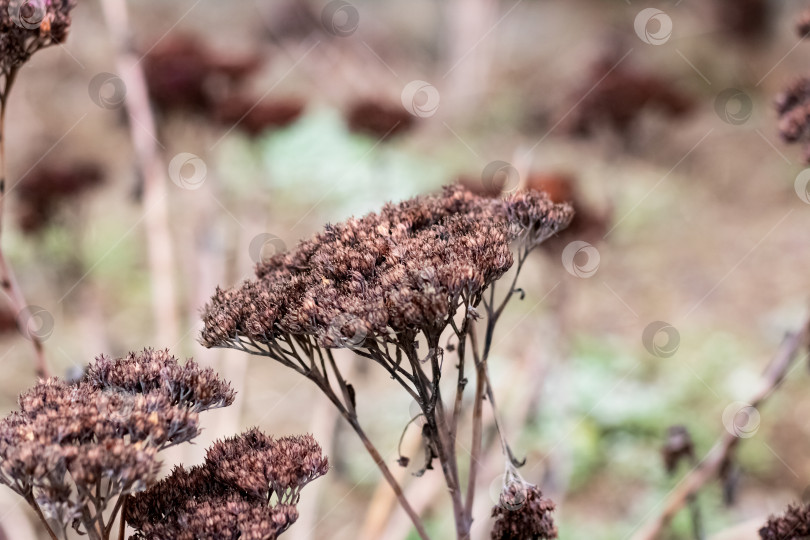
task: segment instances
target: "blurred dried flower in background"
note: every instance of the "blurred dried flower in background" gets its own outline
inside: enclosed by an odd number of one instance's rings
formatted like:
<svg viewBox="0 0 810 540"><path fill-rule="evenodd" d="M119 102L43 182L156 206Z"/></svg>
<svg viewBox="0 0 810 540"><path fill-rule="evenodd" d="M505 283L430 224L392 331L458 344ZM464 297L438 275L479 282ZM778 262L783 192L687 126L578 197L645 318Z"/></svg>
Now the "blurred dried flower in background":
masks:
<svg viewBox="0 0 810 540"><path fill-rule="evenodd" d="M800 143L804 144L803 158L806 163L810 163L810 121L810 78L799 78L778 94L775 100L776 109L779 116L778 128L783 141L790 143Z"/></svg>
<svg viewBox="0 0 810 540"><path fill-rule="evenodd" d="M79 162L67 165L41 166L28 173L15 187L16 195L19 200L18 224L25 233L36 233L54 220L61 208L103 183L104 175L102 169L95 163Z"/></svg>
<svg viewBox="0 0 810 540"><path fill-rule="evenodd" d="M83 378L73 384L54 378L44 380L20 396L18 409L0 421L0 481L21 496L39 513L63 536L68 527L91 532L91 538L105 538L104 512L114 498L141 491L154 482L160 466L156 453L166 448L191 440L199 434L198 412L231 404L234 396L230 387L209 369L201 369L192 360L181 366L168 351L146 350L115 360L102 356L89 366ZM110 527L119 508L117 504L108 520Z"/></svg>
<svg viewBox="0 0 810 540"><path fill-rule="evenodd" d="M70 12L75 5L75 0L0 0L0 72L8 78L37 51L48 46L64 42L66 38L71 22Z"/></svg>
<svg viewBox="0 0 810 540"><path fill-rule="evenodd" d="M801 540L810 536L810 507L804 503L800 505L789 505L783 515L779 516L771 516L765 525L759 531L760 538L763 540Z"/></svg>
<svg viewBox="0 0 810 540"><path fill-rule="evenodd" d="M131 500L126 513L127 522L138 531L134 539L161 538L185 539L210 538L235 538L257 540L274 539L294 523L298 516L296 506L303 486L328 472L329 465L316 441L309 435L272 439L255 428L235 437L216 442L207 452L204 464L187 470L178 466L170 476Z"/></svg>
<svg viewBox="0 0 810 540"><path fill-rule="evenodd" d="M796 29L798 36L802 38L807 37L810 33L810 9L805 9L797 18Z"/></svg>
<svg viewBox="0 0 810 540"><path fill-rule="evenodd" d="M303 112L305 105L302 100L294 98L270 100L264 100L257 103L244 98L234 97L229 99L224 99L215 105L214 114L216 121L224 127L228 128L235 127L251 137L256 137L270 129L284 127L296 121Z"/></svg>
<svg viewBox="0 0 810 540"><path fill-rule="evenodd" d="M662 454L667 473L673 474L682 460L686 460L688 463L692 463L696 460L694 445L690 434L685 426L677 425L668 427L665 445L662 450Z"/></svg>
<svg viewBox="0 0 810 540"><path fill-rule="evenodd" d="M558 253L570 242L576 240L583 240L591 242L596 242L601 240L607 231L610 220L610 209L597 210L586 204L577 189L575 176L565 173L531 173L526 180L526 188L546 193L551 201L558 204L566 203L571 205L574 210L574 215L568 227L547 240L541 247L544 251Z"/></svg>
<svg viewBox="0 0 810 540"><path fill-rule="evenodd" d="M346 115L348 126L351 131L368 135L378 139L407 132L414 126L414 117L399 104L393 104L372 100L364 100L351 105L348 109Z"/></svg>
<svg viewBox="0 0 810 540"><path fill-rule="evenodd" d="M715 22L721 30L745 44L765 36L769 29L773 11L768 0L714 0L712 7Z"/></svg>
<svg viewBox="0 0 810 540"><path fill-rule="evenodd" d="M241 57L218 55L208 50L202 41L194 37L180 35L162 41L144 57L144 71L150 96L157 109L164 113L180 111L207 115L212 111L218 102L231 94L231 89L258 70L260 66L260 59L253 55Z"/></svg>
<svg viewBox="0 0 810 540"><path fill-rule="evenodd" d="M559 536L551 515L555 508L555 504L549 499L544 499L540 490L536 486L517 480L508 482L501 494L499 504L494 505L492 511L492 517L496 518L491 533L492 540L498 540L553 539Z"/></svg>
<svg viewBox="0 0 810 540"><path fill-rule="evenodd" d="M316 32L322 32L323 28L319 17L308 1L300 0L288 0L278 1L266 4L266 18L267 22L266 35L272 40L278 42L285 40L302 40Z"/></svg>
<svg viewBox="0 0 810 540"><path fill-rule="evenodd" d="M563 122L564 130L573 135L586 137L593 135L597 128L607 127L627 141L633 137L633 125L644 111L655 110L674 120L688 114L694 107L693 99L682 92L670 81L660 77L656 74L637 71L625 66L618 54L613 53L603 57L594 64L578 89L572 92L570 102L579 104L574 108L565 107L566 112L570 110L570 114Z"/></svg>

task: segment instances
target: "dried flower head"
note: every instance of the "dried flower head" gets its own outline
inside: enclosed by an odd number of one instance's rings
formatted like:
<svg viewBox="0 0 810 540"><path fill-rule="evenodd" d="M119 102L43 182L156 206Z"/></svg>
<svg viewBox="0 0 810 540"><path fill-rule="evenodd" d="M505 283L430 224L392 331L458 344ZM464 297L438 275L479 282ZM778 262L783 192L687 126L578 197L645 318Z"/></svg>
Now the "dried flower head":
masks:
<svg viewBox="0 0 810 540"><path fill-rule="evenodd" d="M400 134L410 130L414 124L414 117L399 104L391 104L373 100L364 100L353 104L347 111L347 123L351 131L368 135L378 139Z"/></svg>
<svg viewBox="0 0 810 540"><path fill-rule="evenodd" d="M788 143L800 143L804 145L804 159L806 163L810 163L810 113L810 79L801 77L776 96L775 104L779 119L778 127L782 139Z"/></svg>
<svg viewBox="0 0 810 540"><path fill-rule="evenodd" d="M551 515L555 508L554 503L549 499L542 498L542 493L538 488L519 479L506 483L500 497L499 503L492 508L492 517L496 518L491 533L492 540L523 540L527 539L540 540L557 538L558 532Z"/></svg>
<svg viewBox="0 0 810 540"><path fill-rule="evenodd" d="M527 188L546 193L551 201L558 204L567 203L573 207L575 213L568 227L544 243L541 247L544 251L552 253L560 253L564 247L574 240L584 240L590 242L600 241L606 233L610 219L610 215L608 210L594 208L586 204L578 190L576 180L573 176L563 173L534 173L529 175L526 182Z"/></svg>
<svg viewBox="0 0 810 540"><path fill-rule="evenodd" d="M27 61L36 51L54 44L62 43L66 39L71 22L70 12L75 4L75 0L0 0L0 72L7 77Z"/></svg>
<svg viewBox="0 0 810 540"><path fill-rule="evenodd" d="M714 18L715 22L722 30L743 43L750 43L766 35L772 18L773 10L768 0L714 0L713 4Z"/></svg>
<svg viewBox="0 0 810 540"><path fill-rule="evenodd" d="M617 56L610 54L596 62L580 87L572 93L571 101L578 104L564 122L565 130L573 135L582 136L591 136L598 127L607 127L620 136L627 138L633 136L632 129L634 124L643 111L656 110L673 119L683 117L693 109L693 100L679 90L673 83L654 74L645 73L626 67Z"/></svg>
<svg viewBox="0 0 810 540"><path fill-rule="evenodd" d="M214 112L215 121L227 128L235 127L251 137L255 137L270 129L284 127L296 121L304 111L304 102L294 98L271 100L264 100L259 102L237 97L224 99L217 103Z"/></svg>
<svg viewBox="0 0 810 540"><path fill-rule="evenodd" d="M27 233L35 233L54 220L62 207L77 199L90 190L100 185L104 179L104 174L99 166L93 163L79 162L64 166L45 166L36 168L17 185L15 191L20 203L18 222L22 230Z"/></svg>
<svg viewBox="0 0 810 540"><path fill-rule="evenodd" d="M193 37L180 35L163 41L144 57L144 71L150 96L157 109L165 113L176 111L188 112L209 115L215 108L216 104L230 95L232 87L239 84L256 71L260 64L257 56L238 57L221 56L209 51L201 41Z"/></svg>
<svg viewBox="0 0 810 540"><path fill-rule="evenodd" d="M302 242L296 251L278 255L256 266L257 278L232 289L218 291L204 312L203 344L207 346L231 346L242 348L241 339L267 345L290 336L312 336L320 346L334 347L362 345L366 338L383 338L403 332L423 331L434 333L444 328L459 306L460 298L476 298L514 263L509 243L520 239L533 246L565 227L573 216L569 206L554 204L538 192L522 192L503 199L482 198L456 185L435 196L419 197L384 207L382 211L327 227L312 239Z"/></svg>
<svg viewBox="0 0 810 540"><path fill-rule="evenodd" d="M120 495L141 491L154 482L160 466L157 455L160 450L192 439L199 433L198 412L230 404L233 399L233 391L208 369L200 369L191 361L182 367L167 351L146 350L122 359L112 360L102 356L89 366L83 378L73 384L54 378L44 380L19 397L19 409L0 421L0 481L22 496L32 505L34 500L45 515L58 523L64 531L67 526L91 528L112 499ZM104 490L97 488L103 482Z"/></svg>
<svg viewBox="0 0 810 540"><path fill-rule="evenodd" d="M229 538L273 540L297 520L296 504L303 486L328 472L328 460L322 456L320 447L310 435L272 439L255 428L238 436L217 442L208 450L204 464L187 470L178 466L170 476L131 500L126 513L127 522L138 531L135 539L160 538L194 539L199 538Z"/></svg>
<svg viewBox="0 0 810 540"><path fill-rule="evenodd" d="M806 504L799 505L789 505L784 514L780 516L771 516L765 525L759 531L760 538L763 540L802 540L810 537L810 507Z"/></svg>

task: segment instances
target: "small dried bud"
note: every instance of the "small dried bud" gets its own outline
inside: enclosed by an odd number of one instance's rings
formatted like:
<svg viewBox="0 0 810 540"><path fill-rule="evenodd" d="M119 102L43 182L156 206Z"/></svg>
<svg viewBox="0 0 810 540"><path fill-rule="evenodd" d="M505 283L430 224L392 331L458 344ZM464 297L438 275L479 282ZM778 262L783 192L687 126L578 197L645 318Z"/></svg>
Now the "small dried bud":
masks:
<svg viewBox="0 0 810 540"><path fill-rule="evenodd" d="M662 454L664 461L667 473L671 474L675 472L679 463L684 459L694 463L695 457L694 444L690 434L686 427L678 425L668 427L666 442L662 450Z"/></svg>
<svg viewBox="0 0 810 540"><path fill-rule="evenodd" d="M492 517L496 518L491 534L492 540L521 540L529 538L540 540L557 538L558 534L551 515L556 506L550 499L543 499L541 491L535 486L516 480L506 485L500 497L500 504L494 506L492 510Z"/></svg>

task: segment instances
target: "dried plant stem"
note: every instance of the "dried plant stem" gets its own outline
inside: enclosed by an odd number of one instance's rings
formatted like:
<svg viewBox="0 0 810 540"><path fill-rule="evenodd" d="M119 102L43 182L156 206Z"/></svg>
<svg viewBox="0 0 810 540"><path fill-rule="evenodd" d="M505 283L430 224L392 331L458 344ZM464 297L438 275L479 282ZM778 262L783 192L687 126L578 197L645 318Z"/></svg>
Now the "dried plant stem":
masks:
<svg viewBox="0 0 810 540"><path fill-rule="evenodd" d="M168 224L167 196L165 183L167 171L157 147L155 122L149 101L145 78L132 44L125 0L101 0L104 14L110 37L115 47L117 68L126 88L125 106L130 118L129 125L137 161L144 183L144 220L147 234L149 266L152 283L152 300L158 343L173 344L177 342L178 330L178 316L174 284L174 262L172 242Z"/></svg>
<svg viewBox="0 0 810 540"><path fill-rule="evenodd" d="M385 462L383 458L373 443L368 437L357 419L356 414L345 407L337 396L330 388L326 388L320 384L321 390L331 399L341 414L354 430L363 443L367 451L370 455L395 494L400 504L408 515L422 540L430 540L428 536L421 519L408 502L401 487ZM325 380L322 384L329 384Z"/></svg>
<svg viewBox="0 0 810 540"><path fill-rule="evenodd" d="M118 540L124 540L125 536L126 524L126 518L125 520L126 512L126 505L129 495L122 495L121 498L122 502L121 509L119 527L119 531ZM114 519L115 512L113 516ZM113 522L111 518L111 523Z"/></svg>
<svg viewBox="0 0 810 540"><path fill-rule="evenodd" d="M2 220L4 212L6 193L6 161L5 148L6 144L5 121L8 97L17 73L17 69L12 69L10 73L6 74L4 87L0 96L0 236L2 232ZM14 313L19 315L28 305L22 291L17 282L12 269L6 259L5 253L0 242L0 286L8 298ZM48 378L50 374L41 339L33 332L21 328L26 338L31 341L35 354L35 368L38 378Z"/></svg>
<svg viewBox="0 0 810 540"><path fill-rule="evenodd" d="M25 499L34 510L40 520L45 528L49 536L53 540L59 540L56 534L51 528L48 523L39 506L34 499L33 496L30 496Z"/></svg>
<svg viewBox="0 0 810 540"><path fill-rule="evenodd" d="M742 439L731 433L725 433L703 459L678 485L665 500L661 511L643 524L632 537L632 540L655 540L674 517L697 493L703 486L717 476L723 464L727 460ZM776 390L788 372L800 350L807 347L810 340L810 318L798 332L788 335L777 353L762 376L759 388L749 401L751 407L758 408Z"/></svg>

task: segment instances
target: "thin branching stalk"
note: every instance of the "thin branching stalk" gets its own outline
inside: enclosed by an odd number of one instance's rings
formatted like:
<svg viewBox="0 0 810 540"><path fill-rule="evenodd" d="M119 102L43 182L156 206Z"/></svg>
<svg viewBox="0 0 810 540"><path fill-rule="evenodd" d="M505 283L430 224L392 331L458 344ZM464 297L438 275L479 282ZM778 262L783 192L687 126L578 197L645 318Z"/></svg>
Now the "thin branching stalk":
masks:
<svg viewBox="0 0 810 540"><path fill-rule="evenodd" d="M12 269L7 261L5 253L2 247L2 220L4 212L6 194L7 176L5 147L6 143L6 132L5 121L9 94L18 73L18 68L12 68L10 72L6 74L4 87L0 96L0 286L8 298L15 313L19 315L28 306L24 295L16 280ZM21 329L27 338L31 341L35 355L35 368L37 376L44 379L50 376L50 372L45 355L43 345L39 336L25 328Z"/></svg>

